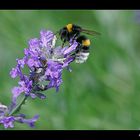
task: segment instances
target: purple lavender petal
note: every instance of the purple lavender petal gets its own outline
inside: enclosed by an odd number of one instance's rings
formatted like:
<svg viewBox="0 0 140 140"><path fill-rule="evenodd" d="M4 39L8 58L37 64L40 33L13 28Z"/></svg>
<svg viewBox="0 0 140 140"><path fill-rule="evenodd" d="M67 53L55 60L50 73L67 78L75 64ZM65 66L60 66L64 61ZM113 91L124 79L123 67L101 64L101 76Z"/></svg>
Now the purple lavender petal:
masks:
<svg viewBox="0 0 140 140"><path fill-rule="evenodd" d="M64 61L63 68L68 66L69 64L75 60L75 58L73 57L69 57Z"/></svg>
<svg viewBox="0 0 140 140"><path fill-rule="evenodd" d="M25 62L25 57L22 59L17 59L18 66L19 64L20 66L20 67L24 68Z"/></svg>
<svg viewBox="0 0 140 140"><path fill-rule="evenodd" d="M16 98L17 97L21 94L19 93L21 93L25 90L21 87L15 87L12 89L12 92Z"/></svg>
<svg viewBox="0 0 140 140"><path fill-rule="evenodd" d="M11 69L10 74L12 78L16 78L18 76L21 78L19 79L23 79L23 75L21 69L20 70L20 65L18 63L17 65L14 69L13 67L12 70Z"/></svg>
<svg viewBox="0 0 140 140"><path fill-rule="evenodd" d="M49 44L50 40L51 42L54 36L53 32L45 30L41 30L40 33L41 38L39 39L42 41L41 45L47 47L48 47L48 42Z"/></svg>
<svg viewBox="0 0 140 140"><path fill-rule="evenodd" d="M21 87L14 87L12 90L12 95L13 93L12 100L13 104L16 105L16 101L18 96L23 92L24 92L24 89Z"/></svg>
<svg viewBox="0 0 140 140"><path fill-rule="evenodd" d="M21 123L25 123L29 125L30 127L34 127L34 123L38 120L39 116L40 115L36 115L31 119L26 119L22 118L19 120Z"/></svg>
<svg viewBox="0 0 140 140"><path fill-rule="evenodd" d="M24 77L24 81L19 81L18 84L19 84L21 89L26 93L29 93L32 87L32 81L29 80L28 77Z"/></svg>
<svg viewBox="0 0 140 140"><path fill-rule="evenodd" d="M29 93L32 88L33 81L32 83L32 81L28 81L28 83L26 83L26 86L28 90Z"/></svg>
<svg viewBox="0 0 140 140"><path fill-rule="evenodd" d="M30 39L28 43L29 44L29 48L28 49L24 49L24 54L27 55L25 56L29 58L30 56L33 60L34 58L38 58L38 57L41 53L41 51L40 40L36 38L32 39Z"/></svg>
<svg viewBox="0 0 140 140"><path fill-rule="evenodd" d="M35 61L34 60L30 58L27 63L29 67L33 67L35 65Z"/></svg>
<svg viewBox="0 0 140 140"><path fill-rule="evenodd" d="M62 82L62 72L63 68L62 70L62 64L60 64L60 63L49 60L48 60L47 64L48 66L46 70L45 74L49 80L50 81L48 87L55 87L56 89L57 91L58 89L58 88Z"/></svg>
<svg viewBox="0 0 140 140"><path fill-rule="evenodd" d="M24 76L22 72L19 64L18 63L16 68L17 68L18 75L20 78L22 80Z"/></svg>
<svg viewBox="0 0 140 140"><path fill-rule="evenodd" d="M62 56L63 55L62 50L63 49L59 46L60 47L54 48L53 53L56 57Z"/></svg>
<svg viewBox="0 0 140 140"><path fill-rule="evenodd" d="M3 124L5 128L10 128L8 127L13 128L14 126L13 122L15 121L15 120L13 116L8 116L10 117L5 117L0 120L0 124L1 122Z"/></svg>
<svg viewBox="0 0 140 140"><path fill-rule="evenodd" d="M26 86L25 85L25 82L23 81L19 81L18 84L22 87Z"/></svg>
<svg viewBox="0 0 140 140"><path fill-rule="evenodd" d="M25 48L24 51L25 56L30 56L30 50L27 48Z"/></svg>
<svg viewBox="0 0 140 140"><path fill-rule="evenodd" d="M65 50L63 54L66 55L67 55L74 51L76 48L78 44L77 42L74 42L69 48Z"/></svg>
<svg viewBox="0 0 140 140"><path fill-rule="evenodd" d="M18 75L18 73L17 68L12 68L12 71L11 69L10 74L12 78L16 78Z"/></svg>
<svg viewBox="0 0 140 140"><path fill-rule="evenodd" d="M34 39L30 39L28 43L29 43L29 47L32 49L37 49L40 45L40 40L37 38L32 38Z"/></svg>
<svg viewBox="0 0 140 140"><path fill-rule="evenodd" d="M31 98L35 99L37 97L34 93L30 93Z"/></svg>
<svg viewBox="0 0 140 140"><path fill-rule="evenodd" d="M64 53L64 50L65 52L68 48L68 46L61 48L61 52Z"/></svg>

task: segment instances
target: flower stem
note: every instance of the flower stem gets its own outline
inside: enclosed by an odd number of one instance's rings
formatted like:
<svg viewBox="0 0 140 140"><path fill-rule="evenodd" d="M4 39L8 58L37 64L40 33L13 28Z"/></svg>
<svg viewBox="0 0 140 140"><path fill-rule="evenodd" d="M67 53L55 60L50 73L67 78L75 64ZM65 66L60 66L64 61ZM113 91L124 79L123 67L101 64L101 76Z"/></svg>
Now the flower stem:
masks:
<svg viewBox="0 0 140 140"><path fill-rule="evenodd" d="M20 103L9 113L9 116L15 113L22 105L28 97L29 96L24 96Z"/></svg>

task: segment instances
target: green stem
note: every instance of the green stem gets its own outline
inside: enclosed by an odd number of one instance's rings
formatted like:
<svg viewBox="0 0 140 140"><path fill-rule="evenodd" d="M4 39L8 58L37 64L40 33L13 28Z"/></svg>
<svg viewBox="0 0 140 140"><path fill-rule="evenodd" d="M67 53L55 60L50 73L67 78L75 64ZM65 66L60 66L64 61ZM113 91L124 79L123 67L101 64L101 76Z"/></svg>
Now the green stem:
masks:
<svg viewBox="0 0 140 140"><path fill-rule="evenodd" d="M22 105L28 97L29 96L24 96L20 103L9 113L9 116L15 113Z"/></svg>

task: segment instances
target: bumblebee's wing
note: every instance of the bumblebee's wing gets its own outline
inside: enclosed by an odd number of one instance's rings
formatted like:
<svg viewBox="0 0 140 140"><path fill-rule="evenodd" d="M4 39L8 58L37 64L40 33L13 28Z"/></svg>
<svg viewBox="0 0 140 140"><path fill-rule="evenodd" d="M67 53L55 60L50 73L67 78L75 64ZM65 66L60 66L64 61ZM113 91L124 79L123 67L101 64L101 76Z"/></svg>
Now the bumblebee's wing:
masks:
<svg viewBox="0 0 140 140"><path fill-rule="evenodd" d="M101 33L94 31L85 29L81 29L81 32L91 35L101 35Z"/></svg>

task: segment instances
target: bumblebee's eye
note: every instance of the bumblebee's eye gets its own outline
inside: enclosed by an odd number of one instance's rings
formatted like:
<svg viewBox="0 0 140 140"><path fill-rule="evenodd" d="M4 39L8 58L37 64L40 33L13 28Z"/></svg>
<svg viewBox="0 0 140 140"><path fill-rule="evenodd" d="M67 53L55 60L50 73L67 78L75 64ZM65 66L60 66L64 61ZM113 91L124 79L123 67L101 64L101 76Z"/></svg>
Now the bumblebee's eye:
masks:
<svg viewBox="0 0 140 140"><path fill-rule="evenodd" d="M67 26L66 24L66 27L68 31L68 32L72 32L72 24L68 24Z"/></svg>

